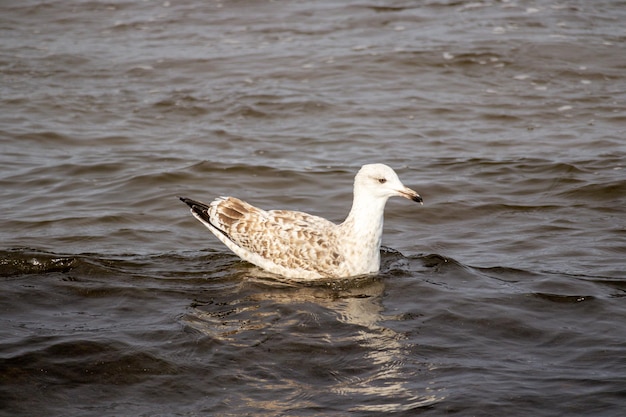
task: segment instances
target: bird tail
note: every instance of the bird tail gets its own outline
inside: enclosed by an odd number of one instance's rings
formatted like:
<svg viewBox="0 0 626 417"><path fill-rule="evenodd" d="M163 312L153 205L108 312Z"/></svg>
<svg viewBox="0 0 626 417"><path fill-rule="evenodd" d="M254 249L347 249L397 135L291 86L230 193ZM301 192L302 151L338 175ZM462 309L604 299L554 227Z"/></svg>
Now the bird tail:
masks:
<svg viewBox="0 0 626 417"><path fill-rule="evenodd" d="M191 211L195 216L204 221L210 223L210 217L208 212L209 208L209 205L195 200L184 197L177 197L190 207Z"/></svg>

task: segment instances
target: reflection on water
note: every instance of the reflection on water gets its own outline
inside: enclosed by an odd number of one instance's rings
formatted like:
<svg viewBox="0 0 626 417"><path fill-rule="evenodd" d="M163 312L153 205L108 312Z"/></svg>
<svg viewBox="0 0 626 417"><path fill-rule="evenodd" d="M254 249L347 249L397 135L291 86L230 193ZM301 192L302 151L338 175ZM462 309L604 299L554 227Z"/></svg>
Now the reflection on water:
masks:
<svg viewBox="0 0 626 417"><path fill-rule="evenodd" d="M308 361L300 357L309 355L305 346L316 345L323 351L317 361L312 359L310 366L316 367L316 373L328 373L331 378L323 381L323 385L310 387L290 377L281 377L279 382L260 377L252 384L260 387L292 391L288 401L279 405L274 401L260 402L255 398L247 399L266 410L282 409L286 406L303 409L313 406L305 394L312 391L331 393L354 404L350 411L389 412L409 410L434 404L444 399L442 394L431 389L428 384L419 382L430 365L424 364L405 366L410 360L410 347L403 336L381 325L383 307L381 302L385 289L384 281L377 277L365 277L352 281L331 281L308 284L283 282L275 277L267 277L262 271L250 266L250 274L242 274L238 292L240 296L223 303L206 302L192 306L182 320L188 326L223 343L226 350L230 346L263 348L269 345L278 362L295 360L297 367L306 366ZM275 343L290 345L294 340L302 348L281 346L277 347ZM354 368L368 370L353 376L349 370ZM338 338L337 326L344 329ZM339 354L335 358L331 352L336 350ZM281 354L281 350L287 350L289 354Z"/></svg>

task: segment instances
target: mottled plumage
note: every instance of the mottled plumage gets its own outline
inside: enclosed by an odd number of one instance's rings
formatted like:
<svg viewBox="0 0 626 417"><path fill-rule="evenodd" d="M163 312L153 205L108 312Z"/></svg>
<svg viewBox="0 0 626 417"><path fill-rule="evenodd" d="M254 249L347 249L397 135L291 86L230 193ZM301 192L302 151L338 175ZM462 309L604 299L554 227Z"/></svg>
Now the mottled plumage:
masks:
<svg viewBox="0 0 626 417"><path fill-rule="evenodd" d="M338 225L323 218L298 211L277 210L265 211L233 197L219 197L208 205L185 197L179 198L191 208L191 213L228 247L241 258L269 271L289 278L312 279L331 277L345 277L378 272L379 268L384 206L389 197L399 195L421 203L422 199L414 190L404 187L393 170L384 164L364 165L355 178L353 206L346 220Z"/></svg>

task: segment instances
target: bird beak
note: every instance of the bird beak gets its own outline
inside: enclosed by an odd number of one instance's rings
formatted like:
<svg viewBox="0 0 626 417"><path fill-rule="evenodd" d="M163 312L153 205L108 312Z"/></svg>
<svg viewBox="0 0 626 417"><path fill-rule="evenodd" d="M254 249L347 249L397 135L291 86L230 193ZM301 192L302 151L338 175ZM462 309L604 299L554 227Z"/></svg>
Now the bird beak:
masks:
<svg viewBox="0 0 626 417"><path fill-rule="evenodd" d="M408 199L419 203L423 205L423 200L421 196L415 191L407 187L404 187L404 188L398 191L399 195Z"/></svg>

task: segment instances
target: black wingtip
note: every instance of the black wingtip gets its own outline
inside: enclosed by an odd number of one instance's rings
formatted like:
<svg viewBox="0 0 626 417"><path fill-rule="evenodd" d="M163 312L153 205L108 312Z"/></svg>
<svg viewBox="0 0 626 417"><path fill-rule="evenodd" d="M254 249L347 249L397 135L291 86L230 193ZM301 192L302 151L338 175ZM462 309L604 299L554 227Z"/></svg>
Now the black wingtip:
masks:
<svg viewBox="0 0 626 417"><path fill-rule="evenodd" d="M206 204L199 201L184 197L177 196L181 201L188 205L193 213L198 216L205 221L210 222L210 218L208 212L210 206Z"/></svg>
<svg viewBox="0 0 626 417"><path fill-rule="evenodd" d="M177 196L180 200L186 204L192 209L204 209L204 210L208 209L208 205L199 201L184 197L178 196Z"/></svg>
<svg viewBox="0 0 626 417"><path fill-rule="evenodd" d="M217 227L213 224L209 215L209 205L186 197L177 196L179 199L190 207L192 213L195 217L206 225L209 225L215 229L211 231L216 230L220 232L225 235L229 239L231 239L229 235L224 231Z"/></svg>

